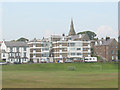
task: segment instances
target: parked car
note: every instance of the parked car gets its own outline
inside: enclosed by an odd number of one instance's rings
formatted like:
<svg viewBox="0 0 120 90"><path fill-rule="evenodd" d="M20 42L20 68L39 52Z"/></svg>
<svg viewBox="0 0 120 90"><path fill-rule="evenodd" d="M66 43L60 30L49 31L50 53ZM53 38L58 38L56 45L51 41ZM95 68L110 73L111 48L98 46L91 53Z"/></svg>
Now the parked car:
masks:
<svg viewBox="0 0 120 90"><path fill-rule="evenodd" d="M19 62L14 62L14 64L22 64Z"/></svg>
<svg viewBox="0 0 120 90"><path fill-rule="evenodd" d="M120 60L113 60L116 62L120 62Z"/></svg>
<svg viewBox="0 0 120 90"><path fill-rule="evenodd" d="M67 59L65 62L66 63L72 63L72 60Z"/></svg>
<svg viewBox="0 0 120 90"><path fill-rule="evenodd" d="M97 57L85 57L84 63L85 62L97 62Z"/></svg>
<svg viewBox="0 0 120 90"><path fill-rule="evenodd" d="M0 65L7 65L7 62L0 62Z"/></svg>
<svg viewBox="0 0 120 90"><path fill-rule="evenodd" d="M58 61L61 63L63 63L63 60Z"/></svg>
<svg viewBox="0 0 120 90"><path fill-rule="evenodd" d="M47 59L43 58L39 61L42 63L47 63Z"/></svg>

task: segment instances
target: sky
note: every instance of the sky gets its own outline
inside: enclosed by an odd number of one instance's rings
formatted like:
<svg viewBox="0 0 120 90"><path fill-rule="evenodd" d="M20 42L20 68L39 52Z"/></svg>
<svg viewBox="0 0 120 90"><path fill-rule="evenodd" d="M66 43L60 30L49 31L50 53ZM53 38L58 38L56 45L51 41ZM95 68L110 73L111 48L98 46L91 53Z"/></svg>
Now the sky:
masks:
<svg viewBox="0 0 120 90"><path fill-rule="evenodd" d="M0 4L0 9L2 13L0 30L1 30L0 33L2 33L0 40L4 39L7 40L15 40L21 37L24 37L29 39L38 38L47 37L54 34L60 35L64 33L65 33L67 36L70 29L70 22L72 17L74 24L74 26L76 33L88 30L90 30L96 33L98 38L104 38L107 36L109 36L117 39L118 35L118 3L116 2L5 2Z"/></svg>

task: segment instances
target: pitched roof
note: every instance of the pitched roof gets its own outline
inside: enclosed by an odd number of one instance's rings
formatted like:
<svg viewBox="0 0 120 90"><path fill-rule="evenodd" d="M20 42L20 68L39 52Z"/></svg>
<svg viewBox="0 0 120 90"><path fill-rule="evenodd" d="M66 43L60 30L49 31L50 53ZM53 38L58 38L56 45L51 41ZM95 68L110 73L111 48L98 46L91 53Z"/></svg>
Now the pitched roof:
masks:
<svg viewBox="0 0 120 90"><path fill-rule="evenodd" d="M26 42L16 41L5 41L5 45L9 47L15 47L13 46L18 47L28 47L29 46Z"/></svg>
<svg viewBox="0 0 120 90"><path fill-rule="evenodd" d="M116 39L112 38L107 40L105 39L101 39L97 41L97 45L110 45L111 44L113 40L114 40ZM101 42L101 43L100 44L100 42Z"/></svg>
<svg viewBox="0 0 120 90"><path fill-rule="evenodd" d="M89 38L87 34L80 34L78 35L68 36L68 38L72 38L71 39L76 41L76 40L80 41L78 40L89 40ZM86 37L87 37L87 38L86 39Z"/></svg>

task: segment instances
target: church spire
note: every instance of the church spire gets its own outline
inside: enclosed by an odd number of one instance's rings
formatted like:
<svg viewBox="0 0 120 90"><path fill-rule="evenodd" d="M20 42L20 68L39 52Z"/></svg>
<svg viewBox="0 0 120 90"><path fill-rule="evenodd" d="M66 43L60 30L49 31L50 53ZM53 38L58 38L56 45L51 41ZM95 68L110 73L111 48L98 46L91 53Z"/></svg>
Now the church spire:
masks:
<svg viewBox="0 0 120 90"><path fill-rule="evenodd" d="M69 36L74 35L76 35L74 28L74 26L72 18L71 19L71 23L70 27Z"/></svg>

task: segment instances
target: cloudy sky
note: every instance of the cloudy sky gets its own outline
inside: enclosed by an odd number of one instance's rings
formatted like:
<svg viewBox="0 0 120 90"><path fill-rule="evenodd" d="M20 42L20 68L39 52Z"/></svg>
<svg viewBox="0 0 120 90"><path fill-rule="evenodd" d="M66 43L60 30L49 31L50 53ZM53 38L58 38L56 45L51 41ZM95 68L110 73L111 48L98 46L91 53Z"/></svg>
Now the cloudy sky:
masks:
<svg viewBox="0 0 120 90"><path fill-rule="evenodd" d="M73 19L75 30L77 32L82 32L80 31L90 30L95 32L99 38L109 36L117 39L118 31L118 7L117 2L48 2L9 2L5 2L0 4L0 11L2 11L2 16L1 18L2 20L0 28L2 31L2 38L0 39L10 40L17 39L21 37L24 37L29 39L47 37L52 34L60 34L64 33L67 35L70 29L70 21L72 17Z"/></svg>

